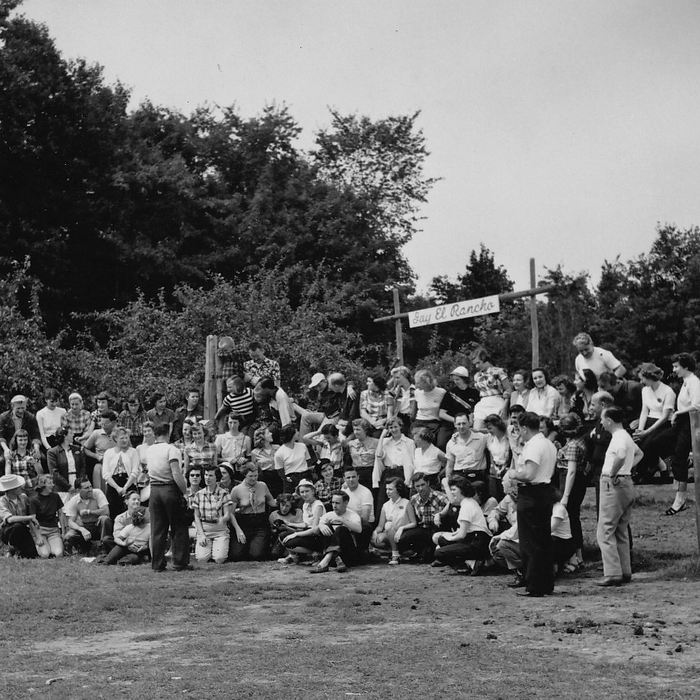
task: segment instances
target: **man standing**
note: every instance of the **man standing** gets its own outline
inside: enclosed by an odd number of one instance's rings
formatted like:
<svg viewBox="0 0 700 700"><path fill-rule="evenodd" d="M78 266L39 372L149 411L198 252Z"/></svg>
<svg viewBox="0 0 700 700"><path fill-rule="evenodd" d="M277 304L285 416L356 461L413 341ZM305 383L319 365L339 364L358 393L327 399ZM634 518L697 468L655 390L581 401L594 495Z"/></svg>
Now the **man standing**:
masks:
<svg viewBox="0 0 700 700"><path fill-rule="evenodd" d="M168 530L171 534L173 570L180 571L193 568L189 565L190 554L188 524L185 518L185 506L184 495L187 490L187 485L180 466L181 454L179 449L167 442L170 429L168 422L155 427L155 443L147 449L146 456L151 488L149 503L149 510L151 522L151 541L152 567L154 571L164 571L166 567L165 555Z"/></svg>
<svg viewBox="0 0 700 700"><path fill-rule="evenodd" d="M625 368L610 351L594 346L591 336L586 333L580 333L573 339L573 345L579 353L575 360L575 366L576 372L581 373L585 369L589 369L594 373L597 379L604 371L612 372L619 378L623 377L626 372Z"/></svg>
<svg viewBox="0 0 700 700"><path fill-rule="evenodd" d="M454 424L457 433L448 441L446 449L447 460L446 465L445 484L454 475L463 476L472 482L477 481L488 482L488 467L486 453L487 438L485 434L470 430L469 416L465 413L457 413Z"/></svg>
<svg viewBox="0 0 700 700"><path fill-rule="evenodd" d="M526 412L519 419L524 447L519 461L507 474L520 483L517 500L517 521L522 563L526 588L517 594L533 597L540 597L552 593L554 584L554 562L551 538L551 524L552 508L555 501L554 490L551 482L556 464L557 449L540 431L540 418L536 413Z"/></svg>
<svg viewBox="0 0 700 700"><path fill-rule="evenodd" d="M100 416L100 421L101 427L93 431L85 442L83 450L85 455L89 458L90 462L86 467L88 475L92 473L92 483L95 488L102 489L102 463L104 455L108 449L115 447L116 443L112 436L117 423L117 414L111 410L104 410ZM90 470L90 463L92 466L92 472Z"/></svg>
<svg viewBox="0 0 700 700"><path fill-rule="evenodd" d="M623 427L623 411L618 406L604 409L601 419L604 427L612 435L606 454L600 481L600 505L597 532L597 541L600 548L603 564L604 578L596 583L600 586L617 586L631 581L631 563L629 533L628 527L634 498L634 488L631 476L632 468L642 458L643 453Z"/></svg>

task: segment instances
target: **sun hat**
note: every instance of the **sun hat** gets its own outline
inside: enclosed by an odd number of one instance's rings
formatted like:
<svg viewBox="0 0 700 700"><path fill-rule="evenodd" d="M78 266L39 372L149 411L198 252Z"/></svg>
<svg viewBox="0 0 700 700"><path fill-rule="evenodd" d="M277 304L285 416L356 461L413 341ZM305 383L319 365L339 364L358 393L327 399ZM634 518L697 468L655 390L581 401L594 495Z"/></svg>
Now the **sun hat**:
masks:
<svg viewBox="0 0 700 700"><path fill-rule="evenodd" d="M308 388L314 388L320 384L321 382L325 380L325 375L319 372L312 375L311 381Z"/></svg>
<svg viewBox="0 0 700 700"><path fill-rule="evenodd" d="M7 491L18 488L24 488L26 483L24 478L19 475L13 474L8 475L4 475L0 477L0 491Z"/></svg>
<svg viewBox="0 0 700 700"><path fill-rule="evenodd" d="M310 480L306 479L301 479L296 487L299 488L303 486L305 487L309 487L315 490L315 486L314 485Z"/></svg>
<svg viewBox="0 0 700 700"><path fill-rule="evenodd" d="M11 399L10 403L13 404L21 402L27 402L27 398L25 396L21 395L16 395Z"/></svg>
<svg viewBox="0 0 700 700"><path fill-rule="evenodd" d="M468 371L464 366L458 366L450 372L450 376L455 375L463 378L468 379L470 375Z"/></svg>

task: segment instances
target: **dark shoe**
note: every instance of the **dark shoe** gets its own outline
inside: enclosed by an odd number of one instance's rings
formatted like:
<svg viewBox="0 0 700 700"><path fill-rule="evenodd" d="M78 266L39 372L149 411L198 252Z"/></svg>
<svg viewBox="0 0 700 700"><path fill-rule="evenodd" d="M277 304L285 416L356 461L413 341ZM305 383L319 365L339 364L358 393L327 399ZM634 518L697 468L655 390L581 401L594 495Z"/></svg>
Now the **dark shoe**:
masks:
<svg viewBox="0 0 700 700"><path fill-rule="evenodd" d="M338 573L342 573L347 571L347 567L344 562L340 556L339 556L337 557L336 558L336 570Z"/></svg>
<svg viewBox="0 0 700 700"><path fill-rule="evenodd" d="M595 582L595 585L602 587L613 587L620 586L623 582L623 577L604 577L604 578Z"/></svg>
<svg viewBox="0 0 700 700"><path fill-rule="evenodd" d="M446 564L436 559L431 562L430 566L434 568L438 568L446 566Z"/></svg>
<svg viewBox="0 0 700 700"><path fill-rule="evenodd" d="M523 597L544 597L546 594L538 592L534 592L525 590L521 591L516 591L516 595Z"/></svg>
<svg viewBox="0 0 700 700"><path fill-rule="evenodd" d="M622 584L627 584L631 582L632 580L632 575L630 574L623 574L622 577Z"/></svg>
<svg viewBox="0 0 700 700"><path fill-rule="evenodd" d="M189 564L181 567L173 567L174 572L175 571L192 571L196 568L193 565Z"/></svg>
<svg viewBox="0 0 700 700"><path fill-rule="evenodd" d="M512 581L506 585L510 588L520 588L526 586L524 578L520 573L516 573Z"/></svg>
<svg viewBox="0 0 700 700"><path fill-rule="evenodd" d="M675 508L671 505L663 514L667 516L672 516L677 514L687 509L687 502L684 502L679 508Z"/></svg>
<svg viewBox="0 0 700 700"><path fill-rule="evenodd" d="M476 560L473 567L472 568L471 572L471 576L476 576L480 575L480 574L484 568L484 561L482 560Z"/></svg>

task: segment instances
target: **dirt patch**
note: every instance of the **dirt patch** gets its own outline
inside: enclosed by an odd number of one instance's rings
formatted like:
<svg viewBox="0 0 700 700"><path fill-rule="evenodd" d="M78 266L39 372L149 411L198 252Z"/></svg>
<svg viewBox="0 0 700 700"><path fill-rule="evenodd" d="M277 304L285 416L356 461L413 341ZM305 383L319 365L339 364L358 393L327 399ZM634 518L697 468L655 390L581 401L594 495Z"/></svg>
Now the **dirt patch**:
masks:
<svg viewBox="0 0 700 700"><path fill-rule="evenodd" d="M182 630L160 628L157 632L112 631L83 637L63 637L49 641L33 643L30 649L35 652L84 657L111 655L122 657L127 656L137 656L147 653L151 653L165 646L177 643L183 639Z"/></svg>

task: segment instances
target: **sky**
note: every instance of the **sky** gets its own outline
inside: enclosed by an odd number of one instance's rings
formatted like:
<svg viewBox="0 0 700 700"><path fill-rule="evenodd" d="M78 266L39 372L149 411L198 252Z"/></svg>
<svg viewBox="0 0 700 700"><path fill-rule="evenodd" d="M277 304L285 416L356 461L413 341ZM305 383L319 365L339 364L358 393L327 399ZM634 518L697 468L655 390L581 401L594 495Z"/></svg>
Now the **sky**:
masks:
<svg viewBox="0 0 700 700"><path fill-rule="evenodd" d="M596 282L604 260L632 258L650 249L658 223L689 227L700 223L700 4L693 0L652 1L528 0L134 0L25 0L19 11L34 20L44 22L66 58L82 57L102 65L108 82L119 80L131 89L134 107L144 99L188 113L201 104L234 105L243 117L256 116L267 103L286 104L304 131L299 147L310 148L315 131L330 124L329 108L379 118L422 111L418 122L430 151L425 175L440 178L422 209L421 230L404 250L417 276L419 290L426 290L433 276L462 274L471 250L485 244L521 290L529 287L529 258L535 257L538 275L560 264L568 273L588 271Z"/></svg>

